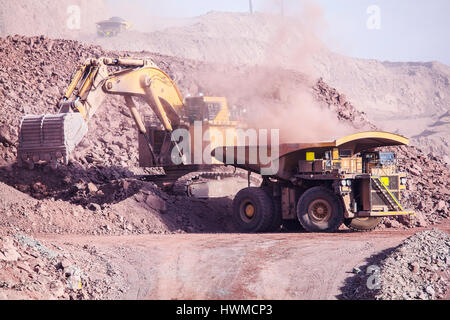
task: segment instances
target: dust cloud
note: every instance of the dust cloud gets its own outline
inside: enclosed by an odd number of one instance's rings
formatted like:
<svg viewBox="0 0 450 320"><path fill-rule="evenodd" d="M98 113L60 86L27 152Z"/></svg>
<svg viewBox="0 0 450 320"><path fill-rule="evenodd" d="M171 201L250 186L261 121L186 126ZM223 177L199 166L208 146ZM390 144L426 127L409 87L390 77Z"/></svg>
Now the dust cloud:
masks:
<svg viewBox="0 0 450 320"><path fill-rule="evenodd" d="M273 45L264 51L264 63L259 67L254 67L253 73L236 75L227 73L226 69L216 70L199 75L200 82L206 83L215 88L215 92L225 95L229 99L247 110L249 127L257 129L280 129L280 143L324 141L330 141L353 132L354 128L339 121L334 113L325 106L319 104L314 97L311 89L316 80L313 75L312 64L313 57L325 46L320 40L320 33L324 31L326 25L321 7L310 2L301 1L298 13L285 18L281 17L276 27L276 32L271 36L270 41ZM300 70L305 77L301 79L293 79L288 70L280 66L290 66L296 70Z"/></svg>
<svg viewBox="0 0 450 320"><path fill-rule="evenodd" d="M221 66L213 67L207 72L198 72L195 79L199 87L208 87L209 94L226 96L231 104L247 110L249 126L258 129L280 129L281 142L306 142L322 140L331 140L350 132L351 128L340 123L333 112L322 106L314 99L311 88L315 82L312 59L325 46L320 40L321 34L327 28L322 10L319 6L308 1L300 1L293 7L285 8L284 16L279 15L276 9L277 1L266 1L267 9L262 13L255 13L251 18L245 13L240 19L248 19L249 27L254 23L258 25L271 24L264 36L271 45L261 47L259 56L263 59L253 68L251 73L246 72L238 73L227 70L225 61ZM140 0L128 1L112 1L96 0L89 3L85 0L78 0L72 2L80 6L83 19L81 23L82 27L89 27L89 33L94 35L95 21L112 16L117 15L134 23L133 29L150 32L157 26L161 28L174 22L168 17L155 17L155 14L163 14L167 9L164 4L154 3L153 11L148 10L149 5ZM30 30L10 30L18 33L31 34L37 32L48 35L70 37L75 35L72 30L65 30L67 15L66 8L72 1L66 0L53 7L52 1L48 0L32 5L23 0L15 2L8 1L10 9L25 17L31 6L32 12L44 14L48 8L52 7L54 20L45 23L38 17L26 25L34 25ZM228 33L235 34L236 30L226 30L233 27L232 19L223 14L216 22L215 32L222 38L227 38ZM230 52L243 50L242 41L234 43L229 40L225 42ZM298 70L304 74L304 78L294 82L288 69ZM209 55L224 56L219 47L208 46L201 49L213 51ZM257 43L259 35L242 29L243 39L251 36ZM134 36L146 37L152 34L140 33ZM273 19L264 19L268 14L273 15ZM183 19L179 19L177 23L183 23Z"/></svg>
<svg viewBox="0 0 450 320"><path fill-rule="evenodd" d="M331 140L351 132L352 128L348 125L342 124L331 111L323 107L313 98L311 90L313 83L313 57L319 53L325 47L320 38L321 33L325 31L326 25L322 8L318 5L309 1L299 1L297 7L288 12L283 8L285 14L294 16L286 23L280 24L271 41L274 45L266 52L266 63L288 66L305 74L305 83L285 91L285 96L280 97L283 103L275 108L266 105L259 114L257 124L270 127L280 128L280 134L281 142L305 142L327 140ZM275 4L280 2L274 0Z"/></svg>

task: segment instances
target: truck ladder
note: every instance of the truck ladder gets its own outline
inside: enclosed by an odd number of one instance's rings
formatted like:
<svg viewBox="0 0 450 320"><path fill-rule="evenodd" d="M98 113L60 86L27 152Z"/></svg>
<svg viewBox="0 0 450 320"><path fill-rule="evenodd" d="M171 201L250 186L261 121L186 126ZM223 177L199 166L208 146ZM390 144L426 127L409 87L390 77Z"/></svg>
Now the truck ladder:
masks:
<svg viewBox="0 0 450 320"><path fill-rule="evenodd" d="M404 211L404 210L399 201L395 196L389 189L387 185L378 177L372 177L371 179L374 183L378 190L382 193L384 197L388 202L394 210Z"/></svg>

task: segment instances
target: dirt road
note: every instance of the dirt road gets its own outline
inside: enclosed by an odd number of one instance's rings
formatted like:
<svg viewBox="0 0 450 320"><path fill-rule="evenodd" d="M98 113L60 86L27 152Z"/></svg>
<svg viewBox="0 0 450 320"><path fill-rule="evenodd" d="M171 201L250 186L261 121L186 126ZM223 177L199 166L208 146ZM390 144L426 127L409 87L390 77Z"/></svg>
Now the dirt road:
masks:
<svg viewBox="0 0 450 320"><path fill-rule="evenodd" d="M288 233L270 234L201 234L153 235L109 237L79 236L42 236L38 238L75 252L83 252L87 250L101 259L116 276L113 282L123 290L114 297L126 299L337 299L345 288L345 280L351 277L353 268L372 263L373 256L396 246L404 239L419 229L404 231L380 231L369 233L340 232L335 234ZM94 261L86 254L79 254L80 264L87 268ZM439 227L448 232L450 227L446 224Z"/></svg>

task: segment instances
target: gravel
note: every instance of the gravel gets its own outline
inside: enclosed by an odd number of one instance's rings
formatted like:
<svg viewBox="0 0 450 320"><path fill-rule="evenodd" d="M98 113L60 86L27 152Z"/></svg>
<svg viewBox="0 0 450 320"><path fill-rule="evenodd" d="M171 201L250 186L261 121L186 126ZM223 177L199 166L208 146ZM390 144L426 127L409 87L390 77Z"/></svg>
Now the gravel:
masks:
<svg viewBox="0 0 450 320"><path fill-rule="evenodd" d="M367 265L356 268L361 272L353 272L357 274L348 280L343 290L342 299L408 300L428 300L445 299L449 292L450 278L449 266L450 260L450 237L446 232L435 229L422 231L406 239L397 247L382 253L372 258ZM374 273L373 270L379 270L379 273Z"/></svg>

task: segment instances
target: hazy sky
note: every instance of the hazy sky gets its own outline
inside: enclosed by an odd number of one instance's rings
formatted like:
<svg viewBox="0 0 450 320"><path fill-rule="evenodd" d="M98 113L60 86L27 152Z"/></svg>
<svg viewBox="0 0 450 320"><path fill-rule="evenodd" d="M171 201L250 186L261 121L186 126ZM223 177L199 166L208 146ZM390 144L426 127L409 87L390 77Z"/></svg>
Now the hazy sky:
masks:
<svg viewBox="0 0 450 320"><path fill-rule="evenodd" d="M450 0L310 0L309 2L318 4L322 9L327 26L324 33L324 38L331 49L349 56L395 61L429 61L436 60L450 65ZM136 0L144 11L148 11L150 15L177 17L197 16L212 11L248 11L249 0ZM255 11L277 10L276 0L252 0ZM292 14L299 11L301 0L284 0L285 14ZM367 25L369 18L370 26L375 29L369 29ZM121 2L124 0L108 0L112 2Z"/></svg>

